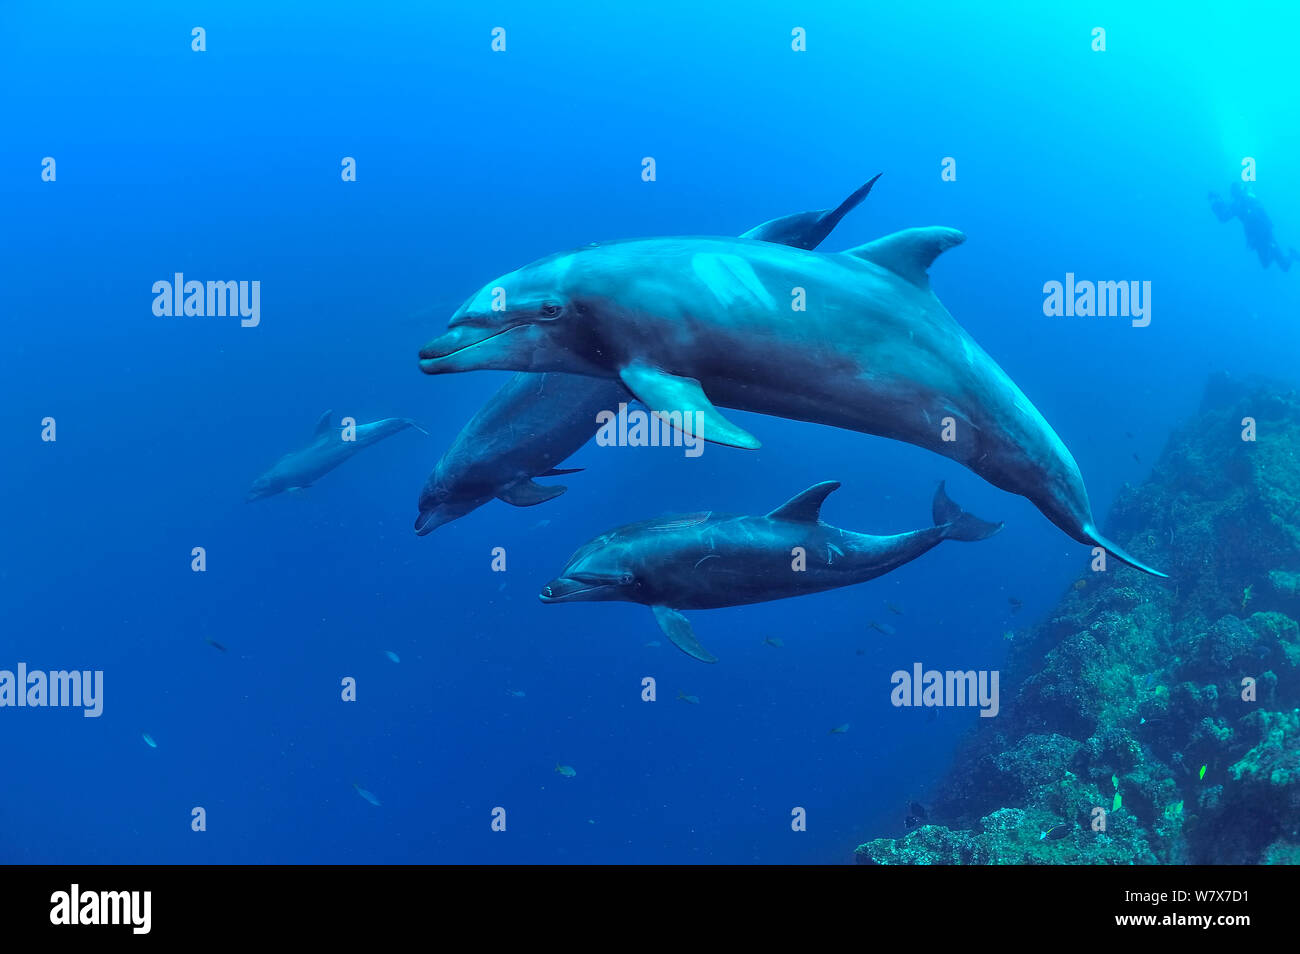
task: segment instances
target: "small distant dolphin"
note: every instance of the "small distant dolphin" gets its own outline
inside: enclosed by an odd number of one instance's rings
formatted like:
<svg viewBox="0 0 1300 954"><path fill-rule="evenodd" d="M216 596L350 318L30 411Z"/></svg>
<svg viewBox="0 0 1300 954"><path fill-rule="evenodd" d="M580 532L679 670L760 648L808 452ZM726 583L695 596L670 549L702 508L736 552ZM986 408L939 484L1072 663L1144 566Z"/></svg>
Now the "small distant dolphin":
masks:
<svg viewBox="0 0 1300 954"><path fill-rule="evenodd" d="M829 254L744 238L684 237L623 240L555 254L491 282L453 314L447 332L420 350L421 370L433 374L485 369L559 371L619 379L642 403L690 431L698 418L702 438L747 449L760 446L754 437L722 416L715 405L827 424L912 443L954 459L999 488L1025 496L1056 525L1079 542L1102 547L1138 570L1165 577L1100 535L1079 468L1063 442L1014 382L950 315L931 290L927 270L938 254L964 241L962 233L947 227L907 229L842 253Z"/></svg>
<svg viewBox="0 0 1300 954"><path fill-rule="evenodd" d="M422 536L496 498L517 506L532 506L556 498L568 489L562 485L541 486L533 479L579 472L582 468L559 469L555 466L580 449L598 431L597 414L634 399L618 379L554 373L535 374L522 372L497 391L461 431L428 478L419 496L415 532ZM833 209L801 212L770 220L744 233L743 237L808 249L816 248L845 216L868 195L877 175Z"/></svg>
<svg viewBox="0 0 1300 954"><path fill-rule="evenodd" d="M997 533L1004 524L986 522L965 512L946 496L941 482L931 504L934 527L890 536L876 536L843 530L821 522L820 509L825 499L841 483L832 481L816 484L763 517L706 512L634 523L608 532L579 548L558 577L541 589L541 602L626 601L650 606L661 629L680 650L706 663L718 660L700 645L681 609L705 609L742 605L814 593L875 579L915 559L945 540L978 541Z"/></svg>
<svg viewBox="0 0 1300 954"><path fill-rule="evenodd" d="M359 451L411 426L427 435L428 431L412 420L401 418L384 419L372 423L356 425L352 440L343 441L343 429L330 426L332 411L326 411L316 423L312 442L300 450L286 454L264 474L255 480L246 498L247 502L291 490L309 487L319 478L349 459Z"/></svg>

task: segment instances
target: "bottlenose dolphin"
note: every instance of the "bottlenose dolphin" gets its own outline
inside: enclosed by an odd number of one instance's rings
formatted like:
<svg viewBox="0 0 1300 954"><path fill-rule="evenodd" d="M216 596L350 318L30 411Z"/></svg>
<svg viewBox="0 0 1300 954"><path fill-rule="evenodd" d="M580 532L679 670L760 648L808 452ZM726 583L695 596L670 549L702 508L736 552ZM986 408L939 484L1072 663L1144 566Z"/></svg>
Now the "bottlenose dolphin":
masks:
<svg viewBox="0 0 1300 954"><path fill-rule="evenodd" d="M495 393L460 432L427 479L419 497L415 531L422 536L496 498L517 506L533 506L557 497L568 489L562 485L540 486L533 478L575 473L583 468L559 469L555 466L580 449L598 430L596 414L634 399L618 379L551 373L536 374L520 372ZM844 216L867 196L878 174L833 209L801 212L773 219L744 233L744 237L809 249L818 247Z"/></svg>
<svg viewBox="0 0 1300 954"><path fill-rule="evenodd" d="M610 531L579 548L558 577L540 590L543 603L622 600L650 606L661 628L675 645L698 660L715 663L717 659L701 646L680 609L705 609L741 605L814 593L870 580L912 561L945 540L982 541L1002 528L1002 523L989 523L964 512L946 496L941 482L932 500L933 527L889 536L876 536L838 529L820 521L820 509L826 497L841 485L833 481L816 484L764 516L700 513L639 522Z"/></svg>
<svg viewBox="0 0 1300 954"><path fill-rule="evenodd" d="M255 480L246 498L248 502L285 491L309 487L319 478L346 461L359 451L411 426L427 435L428 431L412 420L401 418L384 419L372 423L355 425L348 441L344 439L344 429L330 427L331 411L326 411L317 421L311 443L299 450L286 454L264 474Z"/></svg>
<svg viewBox="0 0 1300 954"><path fill-rule="evenodd" d="M632 398L618 380L554 373L520 373L511 378L468 422L441 458L420 492L415 530L422 536L496 498L519 507L537 505L565 493L566 485L539 485L532 478L575 473L582 468L559 469L555 466L582 447L597 432L596 414Z"/></svg>
<svg viewBox="0 0 1300 954"><path fill-rule="evenodd" d="M1077 462L1027 397L946 310L930 289L927 268L940 253L964 241L964 234L947 227L906 229L842 253L830 254L742 238L684 237L624 240L554 254L486 285L453 315L447 332L420 350L421 370L434 374L480 369L551 370L620 379L651 411L679 411L685 430L698 412L704 439L750 449L760 445L754 437L722 416L713 404L846 428L916 444L956 460L1001 489L1023 495L1061 529L1080 542L1103 547L1128 565L1164 577L1099 534Z"/></svg>

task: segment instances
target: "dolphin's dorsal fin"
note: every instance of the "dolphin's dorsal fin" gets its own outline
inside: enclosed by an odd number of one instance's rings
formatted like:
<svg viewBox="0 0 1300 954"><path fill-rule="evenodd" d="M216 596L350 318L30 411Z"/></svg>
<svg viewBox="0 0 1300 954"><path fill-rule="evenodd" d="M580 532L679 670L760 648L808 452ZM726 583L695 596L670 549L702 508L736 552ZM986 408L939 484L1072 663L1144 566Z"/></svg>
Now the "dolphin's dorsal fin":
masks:
<svg viewBox="0 0 1300 954"><path fill-rule="evenodd" d="M782 244L809 250L816 249L833 230L842 218L865 198L880 175L878 174L851 195L835 209L801 212L773 219L743 233L740 237Z"/></svg>
<svg viewBox="0 0 1300 954"><path fill-rule="evenodd" d="M964 234L953 228L935 226L902 230L842 253L866 260L889 270L925 291L930 287L927 269L942 252L965 241Z"/></svg>
<svg viewBox="0 0 1300 954"><path fill-rule="evenodd" d="M323 413L316 423L313 433L313 437L318 437L324 434L329 428L332 415L332 409Z"/></svg>
<svg viewBox="0 0 1300 954"><path fill-rule="evenodd" d="M829 494L841 486L839 481L825 481L817 484L800 493L767 515L768 519L779 519L791 521L817 523L820 519L820 508Z"/></svg>

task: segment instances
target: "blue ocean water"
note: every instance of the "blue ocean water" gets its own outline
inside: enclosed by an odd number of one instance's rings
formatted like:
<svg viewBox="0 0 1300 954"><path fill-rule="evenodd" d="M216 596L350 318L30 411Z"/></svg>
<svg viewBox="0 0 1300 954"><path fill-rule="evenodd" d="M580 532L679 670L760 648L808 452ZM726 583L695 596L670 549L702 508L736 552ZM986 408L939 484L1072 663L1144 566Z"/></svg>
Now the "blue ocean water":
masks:
<svg viewBox="0 0 1300 954"><path fill-rule="evenodd" d="M1236 223L1217 223L1205 202L1256 159L1259 193L1284 245L1300 243L1300 137L1287 70L1297 16L1284 7L1171 4L871 6L854 3L593 4L319 4L283 11L252 3L10 4L0 5L0 197L6 210L0 398L2 667L103 670L103 716L58 709L0 709L6 784L0 794L0 858L8 862L842 862L866 838L901 833L908 800L924 801L976 711L898 709L889 704L890 673L913 665L996 670L1005 653L1004 630L1029 625L1084 571L1088 554L1028 504L934 453L865 435L731 411L728 416L763 439L761 451L585 447L563 497L527 511L494 502L422 539L411 531L417 493L441 452L508 373L423 376L415 356L465 298L496 276L554 251L608 238L737 233L779 214L832 206L877 171L885 176L823 247L837 251L911 225L950 224L968 236L931 269L937 296L1037 405L1076 456L1101 521L1121 486L1139 481L1214 369L1296 381L1298 274L1261 269ZM938 480L967 510L1008 525L991 541L946 545L876 582L800 599L689 614L701 639L722 661L706 667L671 648L645 608L624 603L544 607L536 594L581 543L614 525L676 511L766 512L809 484L842 480L823 513L834 525L884 534L925 526ZM245 504L247 485L283 453L302 445L325 409L363 421L406 415L424 424L368 450L303 493ZM1042 285L1066 276L1152 282L1152 323L1044 316ZM261 281L261 322L154 316L151 285L174 276ZM641 702L643 677L658 680L659 702ZM492 548L506 548L508 571L491 571ZM206 548L206 572L191 572L192 548ZM357 680L357 702L340 700L343 678ZM342 157L356 159L356 182L341 181ZM792 28L806 29L807 51L791 51ZM791 831L792 808L806 809L807 831ZM1091 49L1093 27L1107 29L1106 52ZM57 442L41 441L44 418L57 421ZM644 156L656 158L657 180L642 181ZM206 809L207 831L191 830L194 807ZM57 160L57 179L42 181L42 158ZM496 806L507 810L507 831L490 828Z"/></svg>

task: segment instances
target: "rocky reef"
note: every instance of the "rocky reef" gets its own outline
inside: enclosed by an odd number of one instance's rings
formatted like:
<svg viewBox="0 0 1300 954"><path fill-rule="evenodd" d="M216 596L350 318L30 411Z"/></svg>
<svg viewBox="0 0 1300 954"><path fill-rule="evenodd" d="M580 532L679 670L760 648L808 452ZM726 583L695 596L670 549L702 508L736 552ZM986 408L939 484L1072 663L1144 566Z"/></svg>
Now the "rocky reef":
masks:
<svg viewBox="0 0 1300 954"><path fill-rule="evenodd" d="M1273 385L1218 375L1210 380L1198 415L1173 434L1145 484L1124 488L1105 530L1139 558L1170 573L1169 581L1146 576L1110 560L1102 573L1086 569L1046 620L1012 637L1002 676L1003 710L996 719L982 721L963 742L923 825L900 838L879 838L856 848L859 864L1243 864L1300 862L1300 551L1300 394Z"/></svg>

